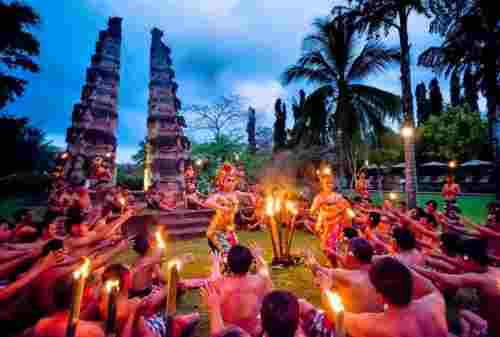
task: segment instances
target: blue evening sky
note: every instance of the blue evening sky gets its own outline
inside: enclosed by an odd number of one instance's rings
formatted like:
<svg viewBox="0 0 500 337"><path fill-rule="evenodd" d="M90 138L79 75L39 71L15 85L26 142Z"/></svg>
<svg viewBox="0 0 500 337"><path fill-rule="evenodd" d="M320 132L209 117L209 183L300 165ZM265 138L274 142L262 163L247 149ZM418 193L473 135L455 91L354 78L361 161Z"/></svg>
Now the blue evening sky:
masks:
<svg viewBox="0 0 500 337"><path fill-rule="evenodd" d="M328 14L331 6L342 1L323 0L293 1L286 0L53 0L27 0L41 15L42 25L35 33L41 43L40 74L26 76L30 82L24 96L6 108L6 112L20 116L28 116L38 126L44 129L57 146L65 146L65 130L69 126L72 107L78 101L85 76L85 71L95 47L98 31L105 28L109 16L123 16L122 69L119 95L118 160L126 163L137 149L137 144L146 134L150 30L155 26L165 31L165 39L171 48L176 78L179 85L178 95L184 104L209 103L221 95L235 93L242 95L260 112L261 124L272 126L274 100L279 97L290 99L298 91L298 86L282 87L279 81L280 73L299 57L302 38L309 32L313 18ZM418 53L431 44L437 44L439 40L428 33L428 20L423 17L412 17L410 24L411 40L414 52ZM382 75L371 78L369 84L400 94L399 68L395 67ZM422 81L428 82L433 76L432 72L415 66L413 70L413 86ZM447 80L440 82L445 100L449 98ZM394 35L385 40L390 46L398 43Z"/></svg>

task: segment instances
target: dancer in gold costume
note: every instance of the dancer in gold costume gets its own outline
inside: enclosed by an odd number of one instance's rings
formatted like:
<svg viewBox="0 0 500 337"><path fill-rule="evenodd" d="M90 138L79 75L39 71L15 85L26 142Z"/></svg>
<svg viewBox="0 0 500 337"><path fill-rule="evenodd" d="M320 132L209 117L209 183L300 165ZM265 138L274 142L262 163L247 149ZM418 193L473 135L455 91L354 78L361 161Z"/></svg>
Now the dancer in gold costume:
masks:
<svg viewBox="0 0 500 337"><path fill-rule="evenodd" d="M205 203L206 207L213 209L215 213L210 223L206 233L209 245L212 251L224 255L228 252L230 248L238 242L235 231L235 216L239 209L240 197L249 197L253 204L255 202L253 194L243 192L235 190L238 183L236 169L230 164L226 163L220 168L216 178L216 185L217 191L208 197Z"/></svg>

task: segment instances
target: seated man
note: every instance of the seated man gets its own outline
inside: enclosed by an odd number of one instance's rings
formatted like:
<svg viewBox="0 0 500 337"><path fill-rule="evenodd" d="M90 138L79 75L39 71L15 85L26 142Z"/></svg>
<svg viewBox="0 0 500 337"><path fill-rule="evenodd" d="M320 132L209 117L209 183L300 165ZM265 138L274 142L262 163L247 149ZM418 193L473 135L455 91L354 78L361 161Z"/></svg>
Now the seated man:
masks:
<svg viewBox="0 0 500 337"><path fill-rule="evenodd" d="M240 245L236 245L229 250L228 257L228 266L231 274L223 277L215 281L215 287L219 291L221 298L221 310L223 321L228 324L232 324L237 326L248 332L251 336L259 336L261 332L261 325L258 317L263 298L272 289L272 282L270 278L268 269L262 256L262 250L256 247L252 250ZM255 257L257 265L257 274L249 274L249 270Z"/></svg>
<svg viewBox="0 0 500 337"><path fill-rule="evenodd" d="M199 209L206 208L204 202L205 197L202 194L198 192L196 188L196 184L193 182L187 182L186 187L186 196L185 194L186 202L186 207L189 209Z"/></svg>
<svg viewBox="0 0 500 337"><path fill-rule="evenodd" d="M199 314L195 313L170 317L163 311L164 307L166 292L164 288L154 290L145 298L136 297L129 300L130 280L131 276L128 269L124 265L115 264L107 267L103 274L103 280L112 279L119 280L120 284L120 290L117 300L117 309L116 314L118 335L125 337L139 336L144 337L163 337L167 336L174 337L189 336L194 328L199 323ZM108 292L101 291L99 306L99 317L105 321L107 318Z"/></svg>
<svg viewBox="0 0 500 337"><path fill-rule="evenodd" d="M54 289L54 301L56 312L49 316L40 320L33 329L32 337L65 337L68 324L69 314L73 289L71 278L62 278L57 283ZM102 327L99 323L80 319L76 327L75 337L106 337Z"/></svg>
<svg viewBox="0 0 500 337"><path fill-rule="evenodd" d="M315 275L324 274L331 278L333 283L333 287L337 289L342 298L345 299L345 306L347 311L356 313L369 312L381 312L383 309L378 300L378 296L375 289L371 283L369 275L373 253L373 248L367 240L360 238L354 238L349 243L349 251L345 261L345 265L346 269L337 268L331 269L320 267L318 263L313 259L309 258L308 262L312 270Z"/></svg>
<svg viewBox="0 0 500 337"><path fill-rule="evenodd" d="M426 261L425 257L416 247L416 240L414 234L410 230L406 228L401 228L399 227L394 229L393 236L396 242L396 253L394 257L404 264L408 266L424 266Z"/></svg>
<svg viewBox="0 0 500 337"><path fill-rule="evenodd" d="M344 322L347 333L352 336L379 337L396 337L400 336L411 337L448 337L448 330L445 312L445 303L442 294L433 286L431 282L419 275L410 271L405 265L393 258L387 257L375 262L369 272L370 279L386 308L383 313L363 313L357 314L348 312L344 313ZM328 289L324 284L322 287Z"/></svg>

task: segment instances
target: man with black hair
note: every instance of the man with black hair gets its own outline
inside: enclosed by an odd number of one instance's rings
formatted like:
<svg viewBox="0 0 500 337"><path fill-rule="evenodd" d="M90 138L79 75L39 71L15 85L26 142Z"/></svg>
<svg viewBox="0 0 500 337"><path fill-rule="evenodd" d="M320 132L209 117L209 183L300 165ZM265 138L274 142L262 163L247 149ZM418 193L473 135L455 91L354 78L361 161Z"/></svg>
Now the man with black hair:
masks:
<svg viewBox="0 0 500 337"><path fill-rule="evenodd" d="M384 312L378 313L362 313L358 314L346 311L344 315L344 322L347 334L353 336L376 337L448 337L448 329L445 314L445 302L440 292L433 286L431 282L416 273L412 273L404 264L391 257L386 257L373 264L369 272L369 278L375 288L379 298L384 305ZM328 289L330 280L323 276L322 281L322 289ZM328 316L332 314L331 310L327 312Z"/></svg>
<svg viewBox="0 0 500 337"><path fill-rule="evenodd" d="M448 274L418 269L422 273L433 280L442 289L451 289L456 290L462 288L473 288L478 290L480 300L479 303L479 313L488 323L489 332L491 336L500 336L500 320L498 320L498 308L500 305L500 289L499 285L500 275L500 269L489 265L489 260L486 249L486 243L482 240L465 240L463 246L464 260L463 267L466 273L460 274Z"/></svg>
<svg viewBox="0 0 500 337"><path fill-rule="evenodd" d="M264 336L269 337L294 337L299 326L301 310L298 299L292 294L286 291L274 291L265 296L262 302L262 307L260 311Z"/></svg>
<svg viewBox="0 0 500 337"><path fill-rule="evenodd" d="M61 278L56 284L54 291L54 301L56 312L49 316L40 320L34 327L32 337L65 337L69 318L69 313L73 289L71 278ZM93 322L80 319L76 327L75 337L105 337L105 334L100 324L96 322Z"/></svg>
<svg viewBox="0 0 500 337"><path fill-rule="evenodd" d="M381 312L382 308L378 301L374 287L371 285L368 273L371 267L372 259L374 252L370 242L362 238L353 238L349 243L349 250L347 256L343 262L346 269L338 268L331 269L321 267L312 255L309 253L307 262L315 276L326 275L332 279L333 287L337 289L340 294L345 300L344 304L349 311L358 313L365 312Z"/></svg>
<svg viewBox="0 0 500 337"><path fill-rule="evenodd" d="M258 317L262 301L265 295L271 291L272 285L268 268L263 258L263 250L259 247L255 245L250 249L240 245L235 245L228 251L227 262L230 273L215 281L215 287L220 294L221 312L224 323L238 326L253 336L258 336L261 332L261 324ZM254 260L257 266L257 274L252 274L248 273Z"/></svg>
<svg viewBox="0 0 500 337"><path fill-rule="evenodd" d="M394 229L393 234L394 240L395 238L397 252L394 257L404 264L408 266L423 266L426 261L425 256L417 249L416 244L416 240L414 235L409 229L405 228L398 227Z"/></svg>

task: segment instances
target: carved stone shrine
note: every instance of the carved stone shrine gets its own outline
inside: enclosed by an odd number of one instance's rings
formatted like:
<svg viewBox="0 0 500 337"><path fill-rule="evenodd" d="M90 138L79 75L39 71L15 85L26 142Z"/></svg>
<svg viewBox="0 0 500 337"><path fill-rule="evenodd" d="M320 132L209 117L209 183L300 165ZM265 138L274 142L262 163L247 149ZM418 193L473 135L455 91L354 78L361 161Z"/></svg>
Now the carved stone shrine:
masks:
<svg viewBox="0 0 500 337"><path fill-rule="evenodd" d="M116 150L117 140L116 140L118 92L120 77L120 61L122 34L121 23L123 18L113 17L108 20L108 28L99 32L99 38L96 44L95 53L91 59L91 64L86 73L86 83L83 87L80 102L74 105L72 116L72 125L67 130L66 140L68 145L68 157L64 171L66 179L73 183L79 183L87 180L92 183L105 181L111 183L115 168Z"/></svg>
<svg viewBox="0 0 500 337"><path fill-rule="evenodd" d="M185 188L184 173L185 162L190 158L191 145L188 139L184 136L183 129L186 125L185 120L178 112L182 104L176 95L178 85L174 80L175 74L172 68L171 51L167 45L162 42L163 32L156 28L151 31L152 37L150 60L150 75L147 125L148 129L148 136L147 140L144 177L144 187L146 191L152 185L164 192L175 193L176 197L179 202L183 199L183 193Z"/></svg>

